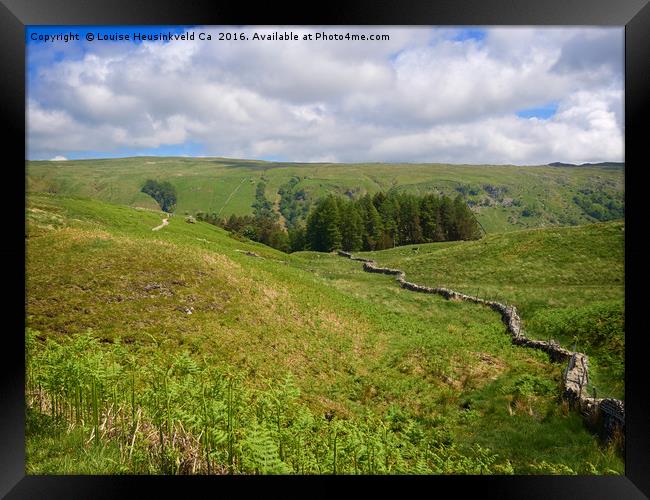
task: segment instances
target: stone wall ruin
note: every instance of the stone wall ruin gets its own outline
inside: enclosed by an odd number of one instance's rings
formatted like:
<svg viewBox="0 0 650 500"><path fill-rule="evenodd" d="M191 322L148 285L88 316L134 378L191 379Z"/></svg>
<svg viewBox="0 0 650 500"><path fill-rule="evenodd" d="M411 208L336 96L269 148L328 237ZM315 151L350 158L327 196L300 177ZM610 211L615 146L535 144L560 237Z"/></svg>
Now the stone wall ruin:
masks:
<svg viewBox="0 0 650 500"><path fill-rule="evenodd" d="M363 268L366 272L397 276L396 280L402 288L416 292L438 294L450 300L462 300L484 305L500 313L514 344L545 351L553 362L568 362L563 374L563 398L583 416L588 425L598 432L606 442L617 437L621 439L621 445L624 446L625 419L625 407L623 401L610 398L599 399L589 396L585 388L588 382L588 357L583 353L571 351L562 347L553 340L545 341L530 339L525 336L516 307L472 296L441 287L428 287L406 281L404 272L398 269L379 267L376 262L370 259L355 257L351 253L339 250L338 255L363 263Z"/></svg>

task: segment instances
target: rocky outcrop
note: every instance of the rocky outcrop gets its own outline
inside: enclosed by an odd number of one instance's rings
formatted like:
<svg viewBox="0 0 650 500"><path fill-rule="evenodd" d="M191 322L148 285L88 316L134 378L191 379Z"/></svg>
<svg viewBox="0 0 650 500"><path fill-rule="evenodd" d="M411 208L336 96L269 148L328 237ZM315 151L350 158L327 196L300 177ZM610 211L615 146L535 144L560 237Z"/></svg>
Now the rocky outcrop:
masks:
<svg viewBox="0 0 650 500"><path fill-rule="evenodd" d="M437 294L451 300L462 300L484 305L500 313L514 344L519 346L542 350L547 353L553 362L567 362L563 377L563 397L584 416L587 422L599 432L604 439L609 440L618 435L623 440L625 425L625 413L624 402L616 399L597 399L588 395L585 388L588 383L588 358L585 354L571 351L562 347L553 340L545 341L530 339L524 335L520 317L515 306L479 298L441 287L428 287L406 281L404 272L398 269L380 267L374 260L355 257L351 253L339 250L338 255L357 261L363 262L363 268L366 272L397 276L396 280L402 288L415 292Z"/></svg>

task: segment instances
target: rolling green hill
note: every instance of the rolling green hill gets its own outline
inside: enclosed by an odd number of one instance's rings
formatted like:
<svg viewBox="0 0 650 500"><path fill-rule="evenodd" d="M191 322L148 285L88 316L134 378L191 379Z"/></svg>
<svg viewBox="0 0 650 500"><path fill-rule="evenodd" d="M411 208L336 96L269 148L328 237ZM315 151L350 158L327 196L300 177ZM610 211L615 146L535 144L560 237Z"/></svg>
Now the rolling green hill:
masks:
<svg viewBox="0 0 650 500"><path fill-rule="evenodd" d="M413 245L377 252L363 252L358 255L377 260L379 264L405 271L410 281L431 286L442 286L466 293L517 305L529 337L543 339L554 338L570 348L575 343L578 349L590 355L592 364L592 382L601 395L624 398L624 222L618 221L580 226L525 230L487 236L480 240Z"/></svg>
<svg viewBox="0 0 650 500"><path fill-rule="evenodd" d="M307 204L329 193L336 193L353 197L393 188L419 194L438 192L450 195L463 194L487 233L556 225L572 225L623 217L623 168L603 166L492 166L425 164L302 164L214 158L137 157L131 158L69 161L61 162L27 161L27 191L90 197L118 204L153 208L153 201L138 191L147 179L172 182L178 193L177 212L181 214L198 212L215 213L221 216L251 214L257 182L264 181L266 185L266 197L276 204L276 210L280 210L280 191L291 185L291 192L286 202L295 201L300 205Z"/></svg>
<svg viewBox="0 0 650 500"><path fill-rule="evenodd" d="M613 448L603 448L577 415L558 403L562 366L550 362L545 354L512 345L498 314L486 308L399 289L392 278L364 273L357 262L311 251L287 255L259 244L233 239L220 229L201 222L190 224L177 215L158 231L163 213L84 198L32 192L27 199L27 473L579 473L590 474L623 473L623 461ZM583 228L555 229L563 241L570 231L581 231L590 238L574 261L563 261L557 273L535 268L535 280L521 279L532 288L536 279L544 286L579 278L587 261L593 261L592 282L613 301L620 296L604 289L619 273L597 242L605 242L612 253L622 225L601 224ZM109 161L84 166L82 162L59 166L30 166L31 188L46 190L53 170L60 169L58 191L85 191L95 171L95 195L119 202L130 190ZM466 283L475 275L461 275L456 258L437 258L447 252L477 256L472 243L427 245L431 266ZM515 232L489 251L515 263L526 261L525 251L545 253L520 235L536 232ZM178 159L157 169L205 194L199 168L185 168ZM274 169L221 165L235 188L237 179L262 171L271 180ZM521 316L545 310L527 287L521 297L532 297ZM377 256L378 261L396 259L416 278L403 256L392 249ZM500 267L492 262L492 273L473 270L487 285ZM555 297L566 308L573 302ZM179 181L179 207L184 196ZM142 180L151 174L137 171ZM111 182L122 187L111 192Z"/></svg>

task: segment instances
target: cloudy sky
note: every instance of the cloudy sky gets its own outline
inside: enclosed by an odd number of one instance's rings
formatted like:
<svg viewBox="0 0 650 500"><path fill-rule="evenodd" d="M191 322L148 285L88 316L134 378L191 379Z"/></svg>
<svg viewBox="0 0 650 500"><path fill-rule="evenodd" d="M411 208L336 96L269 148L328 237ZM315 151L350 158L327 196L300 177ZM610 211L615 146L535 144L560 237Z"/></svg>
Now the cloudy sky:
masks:
<svg viewBox="0 0 650 500"><path fill-rule="evenodd" d="M623 28L546 28L542 27L464 28L361 28L175 27L172 33L195 32L195 41L149 42L85 41L85 33L168 33L168 27L65 28L59 27L27 29L27 138L29 159L67 159L147 155L179 155L266 159L279 161L354 162L432 162L514 164L542 164L555 161L571 162L624 161L624 33ZM251 40L253 34L278 33L338 33L389 34L390 41L259 41ZM70 33L80 33L81 41L32 41L32 34ZM218 41L218 32L245 33L249 40ZM197 39L200 32L212 34L212 42Z"/></svg>

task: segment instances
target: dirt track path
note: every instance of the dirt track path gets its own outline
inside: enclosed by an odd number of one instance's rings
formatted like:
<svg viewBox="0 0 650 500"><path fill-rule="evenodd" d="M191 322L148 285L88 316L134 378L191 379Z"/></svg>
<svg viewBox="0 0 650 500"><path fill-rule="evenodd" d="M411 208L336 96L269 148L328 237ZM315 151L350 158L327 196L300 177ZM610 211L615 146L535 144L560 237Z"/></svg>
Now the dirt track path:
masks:
<svg viewBox="0 0 650 500"><path fill-rule="evenodd" d="M222 211L229 202L234 194L236 193L247 178L242 178L241 182L237 185L229 195L217 214L218 217L220 215Z"/></svg>
<svg viewBox="0 0 650 500"><path fill-rule="evenodd" d="M153 228L152 227L152 231L157 231L169 224L168 219L168 218L162 220L162 224Z"/></svg>

